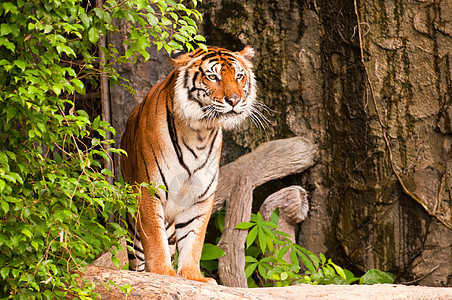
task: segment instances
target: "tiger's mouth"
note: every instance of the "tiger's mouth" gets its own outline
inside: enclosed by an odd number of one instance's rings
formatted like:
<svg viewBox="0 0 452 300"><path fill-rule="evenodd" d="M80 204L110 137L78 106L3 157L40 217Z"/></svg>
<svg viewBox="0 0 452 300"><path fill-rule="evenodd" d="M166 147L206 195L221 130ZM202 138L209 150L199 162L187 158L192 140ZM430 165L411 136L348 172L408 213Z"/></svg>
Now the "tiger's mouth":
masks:
<svg viewBox="0 0 452 300"><path fill-rule="evenodd" d="M209 107L205 107L203 110L204 116L203 114L202 119L215 119L227 117L228 118L232 118L236 116L240 115L245 111L237 111L233 109L227 110L229 111L223 111L225 110Z"/></svg>
<svg viewBox="0 0 452 300"><path fill-rule="evenodd" d="M221 114L224 116L236 116L242 114L242 112L237 112L233 110L231 110L229 111Z"/></svg>

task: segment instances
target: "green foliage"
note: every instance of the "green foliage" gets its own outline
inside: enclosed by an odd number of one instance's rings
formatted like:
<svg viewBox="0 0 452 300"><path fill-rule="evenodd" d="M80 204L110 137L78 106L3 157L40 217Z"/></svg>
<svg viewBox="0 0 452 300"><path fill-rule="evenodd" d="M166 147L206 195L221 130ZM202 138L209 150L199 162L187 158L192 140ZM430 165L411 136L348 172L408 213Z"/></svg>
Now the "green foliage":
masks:
<svg viewBox="0 0 452 300"><path fill-rule="evenodd" d="M200 264L203 268L207 270L212 271L218 270L218 259L226 254L221 248L215 245L208 243L204 243L203 247Z"/></svg>
<svg viewBox="0 0 452 300"><path fill-rule="evenodd" d="M246 242L245 260L246 264L245 269L245 274L248 279L248 283L249 287L265 286L273 285L280 286L285 286L302 283L315 284L350 284L359 281L359 284L393 283L396 277L393 274L373 269L369 271L360 278L356 278L353 273L337 265L320 253L318 256L298 245L290 241L287 233L280 231L277 225L279 217L277 209L271 216L269 221L264 220L259 212L256 214L252 214L250 222L242 222L235 227L238 229L249 229ZM284 256L290 250L290 261L285 261ZM303 268L300 267L300 261Z"/></svg>
<svg viewBox="0 0 452 300"><path fill-rule="evenodd" d="M89 263L102 251L112 246L119 247L118 241L126 232L119 222L106 223L110 216L119 221L128 212L132 214L136 212L135 198L129 186L118 183L111 185L105 180L112 173L100 163L111 158L111 154L122 152L109 146L114 142L106 139L106 132L116 133L113 127L98 117L90 119L85 111L75 109L75 93L85 94L85 82L95 84L101 71L109 74L111 80L118 81L118 76L110 64L124 62L140 54L148 59L147 48L154 44L158 48L165 48L167 52L185 47L189 50L204 39L197 35L196 21L201 18L198 12L172 0L146 1L141 0L123 1L106 0L103 8L83 7L88 3L75 0L40 0L32 1L19 0L0 3L0 245L0 296L14 298L61 298L66 296L88 298L92 296L93 285L80 280L79 275L69 271L80 269ZM99 38L117 30L115 20L128 20L131 28L126 32L128 49L122 57L113 46L100 49L109 61L106 65L95 55Z"/></svg>

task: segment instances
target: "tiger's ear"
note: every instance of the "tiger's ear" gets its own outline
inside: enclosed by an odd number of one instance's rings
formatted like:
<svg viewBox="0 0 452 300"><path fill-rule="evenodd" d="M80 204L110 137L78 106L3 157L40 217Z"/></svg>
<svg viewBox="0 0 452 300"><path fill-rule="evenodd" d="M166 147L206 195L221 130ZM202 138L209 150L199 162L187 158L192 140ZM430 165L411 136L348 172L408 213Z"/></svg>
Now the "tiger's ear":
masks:
<svg viewBox="0 0 452 300"><path fill-rule="evenodd" d="M189 53L183 52L185 51L176 50L171 53L171 61L180 67L186 65L192 58L193 57Z"/></svg>
<svg viewBox="0 0 452 300"><path fill-rule="evenodd" d="M252 46L248 45L243 49L243 50L239 52L241 56L242 56L248 60L250 60L254 57L255 51Z"/></svg>

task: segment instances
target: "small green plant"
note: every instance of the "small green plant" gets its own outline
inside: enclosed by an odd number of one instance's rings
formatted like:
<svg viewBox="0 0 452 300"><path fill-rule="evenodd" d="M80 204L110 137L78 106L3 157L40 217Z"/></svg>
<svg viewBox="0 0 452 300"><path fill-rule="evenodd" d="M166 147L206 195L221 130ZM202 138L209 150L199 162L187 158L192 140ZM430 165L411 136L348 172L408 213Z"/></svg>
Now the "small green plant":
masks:
<svg viewBox="0 0 452 300"><path fill-rule="evenodd" d="M289 235L279 229L277 225L279 217L277 209L271 216L269 221L264 220L259 212L256 214L252 214L250 222L242 222L235 227L238 229L249 229L246 242L245 261L246 262L245 271L249 287L266 286L285 286L302 283L315 284L351 284L356 282L360 284L393 283L396 277L393 274L373 269L369 271L360 278L356 278L352 272L341 267L333 263L331 259L327 259L323 254L316 255L288 239ZM290 261L285 261L284 256L290 250ZM300 261L303 267L300 267Z"/></svg>
<svg viewBox="0 0 452 300"><path fill-rule="evenodd" d="M203 247L203 249L201 257L201 261L200 263L201 267L209 271L213 271L218 270L218 259L226 254L221 248L215 245L209 243L205 243Z"/></svg>

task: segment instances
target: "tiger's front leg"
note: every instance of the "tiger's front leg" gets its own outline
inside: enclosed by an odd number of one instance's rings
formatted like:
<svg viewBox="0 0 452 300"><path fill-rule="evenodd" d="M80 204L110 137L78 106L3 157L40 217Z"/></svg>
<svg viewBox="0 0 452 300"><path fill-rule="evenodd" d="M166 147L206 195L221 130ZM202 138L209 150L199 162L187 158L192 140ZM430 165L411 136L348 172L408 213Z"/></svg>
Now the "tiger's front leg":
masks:
<svg viewBox="0 0 452 300"><path fill-rule="evenodd" d="M171 264L171 257L165 228L163 207L160 200L155 197L150 196L146 188L142 188L142 197L139 205L138 228L139 230L145 258L146 271L164 275L177 276Z"/></svg>
<svg viewBox="0 0 452 300"><path fill-rule="evenodd" d="M205 277L201 274L200 267L200 260L202 252L206 230L210 217L214 200L214 194L208 198L208 199L193 206L188 209L181 214L176 216L175 223L177 242L177 246L179 254L178 259L178 276L188 279L213 284L217 284L214 279Z"/></svg>

